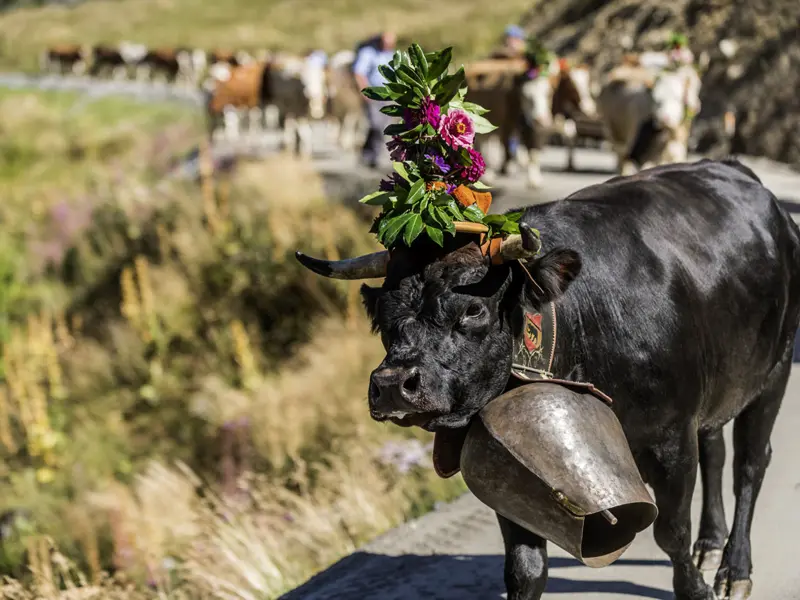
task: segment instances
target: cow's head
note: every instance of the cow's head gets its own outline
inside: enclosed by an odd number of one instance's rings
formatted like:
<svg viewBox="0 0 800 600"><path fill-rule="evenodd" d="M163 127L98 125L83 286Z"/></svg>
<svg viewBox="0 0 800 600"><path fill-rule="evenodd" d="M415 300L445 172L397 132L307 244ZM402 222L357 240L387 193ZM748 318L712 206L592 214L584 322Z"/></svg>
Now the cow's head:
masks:
<svg viewBox="0 0 800 600"><path fill-rule="evenodd" d="M362 295L367 312L385 347L386 357L371 374L368 394L371 417L379 421L389 421L402 426L418 425L430 431L463 427L489 401L503 392L509 380L512 351L511 313L523 294L528 294L532 305L541 305L560 296L581 270L580 257L572 250L555 249L527 263L527 272L516 258L528 255L536 239L527 227L522 227L522 235L508 236L499 254L504 261L492 265L474 241L467 241L459 234L443 249L419 238L411 249L403 248L342 261L324 261L297 254L301 263L318 274L345 279L386 277L381 287L362 286Z"/></svg>

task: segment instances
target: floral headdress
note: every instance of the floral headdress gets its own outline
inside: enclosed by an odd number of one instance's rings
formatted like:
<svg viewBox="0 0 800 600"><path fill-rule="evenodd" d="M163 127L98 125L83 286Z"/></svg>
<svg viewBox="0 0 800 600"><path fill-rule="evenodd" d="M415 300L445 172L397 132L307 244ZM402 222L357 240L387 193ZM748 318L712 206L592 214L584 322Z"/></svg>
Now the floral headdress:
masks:
<svg viewBox="0 0 800 600"><path fill-rule="evenodd" d="M383 132L391 138L387 145L393 164L394 173L380 182L379 190L362 198L361 203L383 207L371 230L388 250L401 242L409 247L422 233L442 247L445 235L455 235L456 230L483 233L488 240L520 233L519 220L521 212L504 215L487 215L491 195L473 191L489 189L479 181L485 170L485 159L473 146L476 134L488 133L496 129L483 115L489 111L464 99L467 92L465 72L463 66L452 74L447 74L453 52L451 46L439 52L425 53L416 43L405 52L396 51L389 65L380 66L379 71L387 81L386 85L365 88L362 92L368 99L391 102L380 109L383 114L400 118L402 122L389 125Z"/></svg>

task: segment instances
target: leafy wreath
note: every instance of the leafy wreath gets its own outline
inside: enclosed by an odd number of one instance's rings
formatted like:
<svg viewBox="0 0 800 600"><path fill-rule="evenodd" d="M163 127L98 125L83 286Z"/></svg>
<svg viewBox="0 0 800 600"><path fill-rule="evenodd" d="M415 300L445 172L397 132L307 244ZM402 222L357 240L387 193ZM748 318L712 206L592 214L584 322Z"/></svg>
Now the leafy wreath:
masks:
<svg viewBox="0 0 800 600"><path fill-rule="evenodd" d="M377 234L378 239L388 250L401 241L409 247L422 232L441 247L445 234L456 235L455 222L468 221L485 225L487 239L518 234L521 211L503 215L486 215L476 202L466 207L456 199L466 185L476 190L490 189L479 180L485 171L484 157L473 147L475 135L487 133L497 129L483 115L489 112L481 106L464 100L467 92L466 77L463 65L454 74L448 74L452 53L452 46L438 52L425 53L418 44L412 44L406 52L396 51L390 63L377 68L386 80L385 86L366 87L361 93L369 99L389 103L380 109L383 114L402 119L400 123L391 124L384 129L384 134L392 137L387 143L394 172L380 182L379 190L360 199L361 203L383 207L370 231Z"/></svg>

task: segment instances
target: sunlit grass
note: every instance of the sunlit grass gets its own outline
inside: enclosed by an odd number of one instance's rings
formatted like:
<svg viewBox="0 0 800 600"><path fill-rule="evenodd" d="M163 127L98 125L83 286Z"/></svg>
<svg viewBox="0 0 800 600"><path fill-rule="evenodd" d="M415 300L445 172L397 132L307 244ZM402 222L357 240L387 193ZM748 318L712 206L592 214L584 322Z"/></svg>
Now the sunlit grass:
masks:
<svg viewBox="0 0 800 600"><path fill-rule="evenodd" d="M434 4L421 0L406 0L401 3L383 3L364 0L230 0L224 2L209 2L205 0L95 0L70 7L53 5L42 8L19 9L0 16L0 29L2 33L2 65L37 69L39 51L51 44L68 42L91 43L130 40L157 46L185 45L208 48L279 49L297 52L318 47L330 51L353 47L358 41L384 28L393 28L398 34L432 48L454 44L458 58L463 60L483 54L498 42L507 23L518 22L521 15L533 7L535 0L507 0L492 5L490 11L482 0L441 0Z"/></svg>
<svg viewBox="0 0 800 600"><path fill-rule="evenodd" d="M21 156L2 181L18 200L3 207L6 227L0 236L0 435L0 512L9 518L0 550L0 572L15 577L0 590L2 598L273 598L391 526L465 490L461 479L440 480L430 467L430 434L374 423L366 408L367 377L384 352L361 308L357 282L330 281L307 272L292 256L296 248L320 256L350 255L378 249L366 219L324 195L323 183L310 164L280 155L195 183L158 181L160 160L153 150L153 140L179 126L182 133L161 143L164 162L198 141L193 118L170 107L147 109L112 99L84 105L70 95L9 94L0 97L4 107L16 108L14 120L3 117L4 147ZM77 138L83 150L77 159L70 154Z"/></svg>

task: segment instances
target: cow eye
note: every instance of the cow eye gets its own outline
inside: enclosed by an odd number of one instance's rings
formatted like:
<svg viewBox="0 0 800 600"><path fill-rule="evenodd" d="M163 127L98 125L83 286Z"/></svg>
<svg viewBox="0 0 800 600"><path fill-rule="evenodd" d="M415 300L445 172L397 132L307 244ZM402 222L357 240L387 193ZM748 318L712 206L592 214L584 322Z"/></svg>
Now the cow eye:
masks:
<svg viewBox="0 0 800 600"><path fill-rule="evenodd" d="M483 306L480 304L471 304L464 313L464 317L470 318L474 318L480 316L483 312Z"/></svg>

